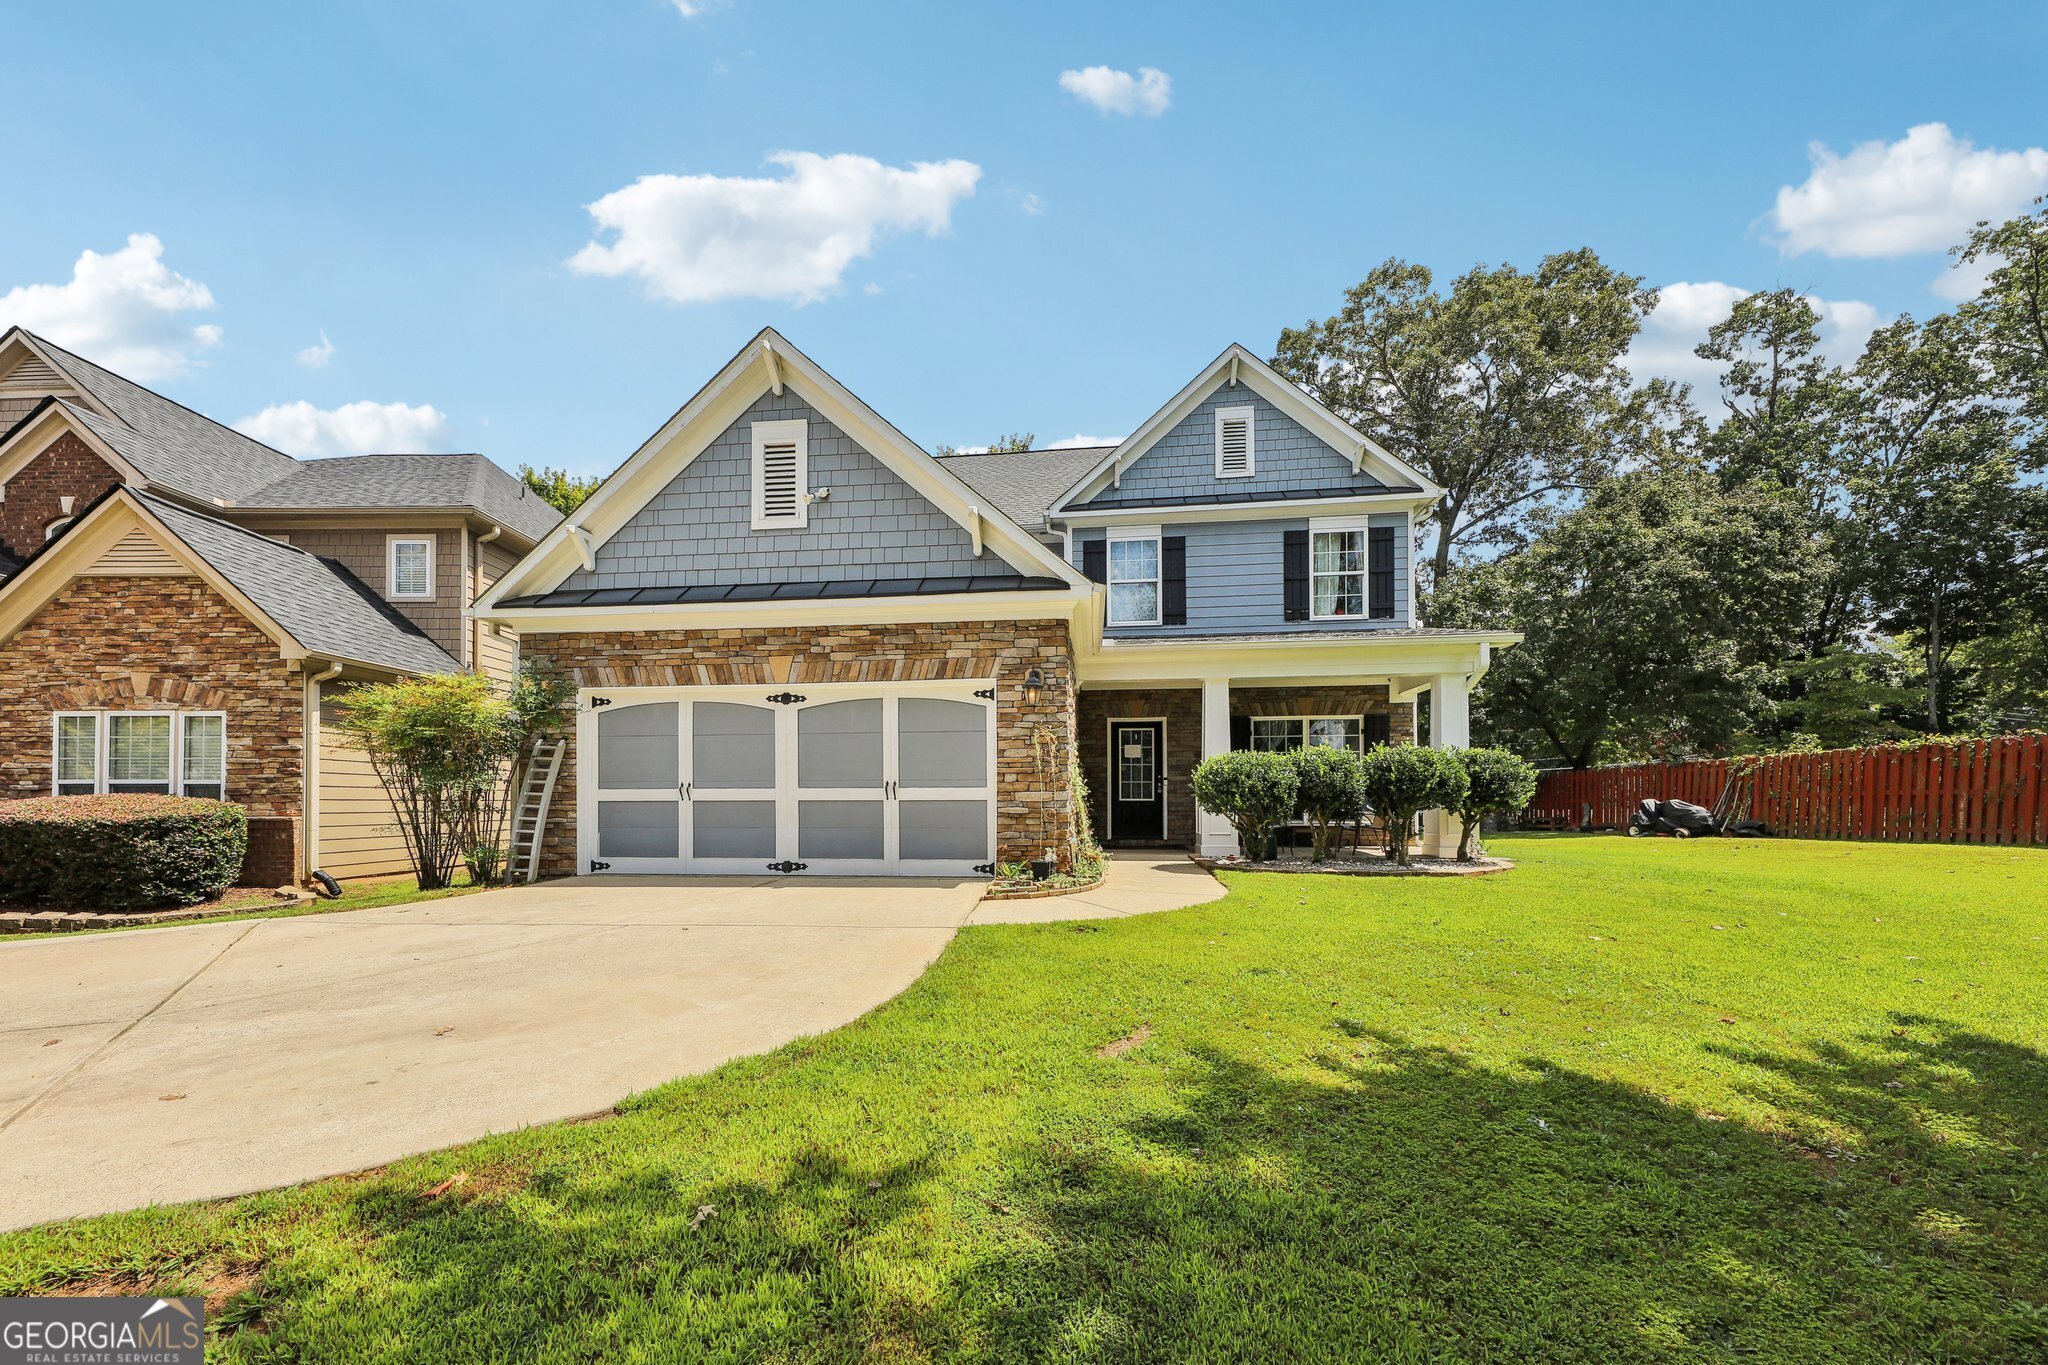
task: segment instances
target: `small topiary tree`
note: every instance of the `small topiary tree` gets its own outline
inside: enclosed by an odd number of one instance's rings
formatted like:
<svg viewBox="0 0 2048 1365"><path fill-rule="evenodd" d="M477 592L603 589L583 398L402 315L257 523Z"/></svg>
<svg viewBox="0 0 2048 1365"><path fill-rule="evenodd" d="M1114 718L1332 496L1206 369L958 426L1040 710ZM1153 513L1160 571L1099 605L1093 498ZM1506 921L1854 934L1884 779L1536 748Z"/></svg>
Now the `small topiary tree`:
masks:
<svg viewBox="0 0 2048 1365"><path fill-rule="evenodd" d="M1236 831L1244 858L1254 862L1264 860L1268 831L1275 825L1290 819L1297 807L1297 770L1283 753L1233 751L1212 756L1200 762L1191 775L1192 792L1201 808L1228 821Z"/></svg>
<svg viewBox="0 0 2048 1365"><path fill-rule="evenodd" d="M1303 812L1313 831L1312 861L1320 862L1328 856L1337 828L1344 821L1359 818L1366 806L1363 782L1363 765L1359 754L1348 748L1314 745L1292 751L1286 755L1297 776L1297 807Z"/></svg>
<svg viewBox="0 0 2048 1365"><path fill-rule="evenodd" d="M1467 792L1454 810L1463 823L1457 854L1459 861L1473 861L1474 832L1487 815L1522 811L1534 797L1538 777L1533 765L1515 753L1501 748L1478 748L1460 751L1453 750L1467 777Z"/></svg>
<svg viewBox="0 0 2048 1365"><path fill-rule="evenodd" d="M240 875L249 839L244 807L219 801L154 794L105 795L40 798L0 802L0 902L82 908L136 910L196 904L218 897Z"/></svg>
<svg viewBox="0 0 2048 1365"><path fill-rule="evenodd" d="M1413 745L1383 745L1370 750L1362 759L1364 791L1369 805L1386 822L1386 855L1398 865L1408 865L1408 834L1418 813L1434 809L1455 810L1464 797L1466 785L1464 769L1449 750Z"/></svg>

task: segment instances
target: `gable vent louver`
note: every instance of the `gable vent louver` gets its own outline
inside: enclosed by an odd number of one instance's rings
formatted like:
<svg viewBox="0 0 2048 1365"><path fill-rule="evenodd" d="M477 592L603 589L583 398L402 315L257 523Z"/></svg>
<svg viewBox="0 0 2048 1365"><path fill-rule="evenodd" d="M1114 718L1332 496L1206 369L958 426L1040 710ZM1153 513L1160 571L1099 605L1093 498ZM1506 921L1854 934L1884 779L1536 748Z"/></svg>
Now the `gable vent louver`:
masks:
<svg viewBox="0 0 2048 1365"><path fill-rule="evenodd" d="M757 422L753 425L752 440L754 499L752 523L754 529L781 529L805 527L808 518L807 485L807 426L802 420Z"/></svg>
<svg viewBox="0 0 2048 1365"><path fill-rule="evenodd" d="M27 354L0 376L0 387L41 392L68 391L68 386L54 368L34 354Z"/></svg>
<svg viewBox="0 0 2048 1365"><path fill-rule="evenodd" d="M1216 474L1218 478L1247 476L1254 472L1252 409L1248 408L1221 409L1217 413L1216 444Z"/></svg>

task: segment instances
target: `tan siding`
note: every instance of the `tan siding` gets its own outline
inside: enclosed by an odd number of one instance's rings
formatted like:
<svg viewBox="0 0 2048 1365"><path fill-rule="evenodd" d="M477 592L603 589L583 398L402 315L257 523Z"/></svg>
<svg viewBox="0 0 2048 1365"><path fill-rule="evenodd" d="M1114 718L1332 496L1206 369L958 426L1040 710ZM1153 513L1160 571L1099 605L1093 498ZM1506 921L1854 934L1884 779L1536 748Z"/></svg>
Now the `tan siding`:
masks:
<svg viewBox="0 0 2048 1365"><path fill-rule="evenodd" d="M392 524L371 529L290 528L290 543L313 554L339 561L379 595L388 595L386 547L386 535L435 535L435 598L430 601L398 601L389 603L458 661L464 657L463 533L457 528L425 529Z"/></svg>
<svg viewBox="0 0 2048 1365"><path fill-rule="evenodd" d="M412 871L391 801L364 751L334 724L342 708L328 695L324 695L320 710L317 798L319 867L337 879L405 875Z"/></svg>
<svg viewBox="0 0 2048 1365"><path fill-rule="evenodd" d="M508 631L503 634L494 633L486 622L472 622L476 641L475 667L493 678L509 679L515 675L518 658L517 634ZM497 542L478 545L477 583L474 598L480 598L517 563L519 557Z"/></svg>
<svg viewBox="0 0 2048 1365"><path fill-rule="evenodd" d="M185 575L191 571L167 550L146 530L139 527L129 532L81 573L99 576L139 575L146 576Z"/></svg>

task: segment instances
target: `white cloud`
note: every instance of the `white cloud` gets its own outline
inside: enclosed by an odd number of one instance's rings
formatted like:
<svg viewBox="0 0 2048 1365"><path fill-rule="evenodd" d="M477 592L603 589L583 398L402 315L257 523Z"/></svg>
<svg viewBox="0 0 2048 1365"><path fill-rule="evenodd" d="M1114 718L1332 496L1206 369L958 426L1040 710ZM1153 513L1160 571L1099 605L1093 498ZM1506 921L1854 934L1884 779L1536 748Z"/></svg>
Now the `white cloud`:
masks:
<svg viewBox="0 0 2048 1365"><path fill-rule="evenodd" d="M322 410L304 401L271 406L234 424L237 430L287 453L304 458L374 453L427 452L442 449L448 435L448 418L434 406L362 401Z"/></svg>
<svg viewBox="0 0 2048 1365"><path fill-rule="evenodd" d="M1077 433L1073 436L1049 443L1045 449L1065 449L1086 447L1113 446L1121 444L1125 437L1121 436L1092 436Z"/></svg>
<svg viewBox="0 0 2048 1365"><path fill-rule="evenodd" d="M130 234L126 246L106 256L88 249L80 254L68 283L21 285L0 296L0 329L18 324L130 378L147 381L181 374L197 363L198 354L220 343L221 329L213 324L192 325L181 315L212 310L216 301L207 286L169 269L162 263L163 245L154 234Z"/></svg>
<svg viewBox="0 0 2048 1365"><path fill-rule="evenodd" d="M1136 75L1104 65L1063 71L1058 79L1061 88L1094 107L1101 113L1158 117L1170 108L1171 80L1166 73L1154 67L1140 67Z"/></svg>
<svg viewBox="0 0 2048 1365"><path fill-rule="evenodd" d="M1622 361L1638 380L1659 376L1693 384L1696 400L1707 401L1719 380L1723 366L1694 355L1694 348L1707 339L1708 329L1728 318L1735 304L1754 291L1721 282L1679 282L1659 287L1659 302ZM1820 315L1820 348L1824 355L1840 365L1855 362L1870 334L1884 320L1873 305L1857 300L1826 300L1807 294L1806 299Z"/></svg>
<svg viewBox="0 0 2048 1365"><path fill-rule="evenodd" d="M589 242L567 262L572 270L589 275L641 277L652 294L680 304L732 298L777 298L803 304L835 292L851 262L872 255L877 237L887 230L923 230L929 237L947 230L955 202L973 196L982 168L969 161L920 162L899 169L862 156L779 151L767 159L791 172L785 178L649 175L587 206L599 229L617 234L610 243Z"/></svg>
<svg viewBox="0 0 2048 1365"><path fill-rule="evenodd" d="M314 369L324 368L335 354L335 348L323 330L320 333L319 344L301 349L296 356L297 363L303 367Z"/></svg>
<svg viewBox="0 0 2048 1365"><path fill-rule="evenodd" d="M1968 301L1978 296L1987 283L1990 273L2005 263L2003 258L1994 253L1987 253L1971 261L1955 261L1931 282L1929 287L1935 295L1947 301L1959 303Z"/></svg>
<svg viewBox="0 0 2048 1365"><path fill-rule="evenodd" d="M1831 257L1888 257L1941 251L1962 241L1975 221L2005 217L2048 188L2048 149L2032 148L2021 151L1980 150L1939 122L1915 126L1898 142L1871 141L1859 144L1843 157L1817 142L1808 147L1813 170L1803 184L1780 187L1770 218L1788 255L1817 250Z"/></svg>
<svg viewBox="0 0 2048 1365"><path fill-rule="evenodd" d="M687 20L698 18L713 10L723 8L727 0L669 0L673 7L681 17Z"/></svg>

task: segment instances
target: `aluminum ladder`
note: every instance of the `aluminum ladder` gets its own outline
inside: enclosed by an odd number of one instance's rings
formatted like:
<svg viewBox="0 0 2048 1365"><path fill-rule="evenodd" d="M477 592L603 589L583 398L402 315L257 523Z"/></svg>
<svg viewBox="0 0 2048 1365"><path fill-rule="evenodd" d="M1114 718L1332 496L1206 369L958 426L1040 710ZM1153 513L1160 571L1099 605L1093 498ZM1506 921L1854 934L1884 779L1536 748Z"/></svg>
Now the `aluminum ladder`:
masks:
<svg viewBox="0 0 2048 1365"><path fill-rule="evenodd" d="M537 879L539 859L547 815L566 749L566 738L544 738L535 741L515 808L511 836L513 874L520 880L530 883Z"/></svg>

